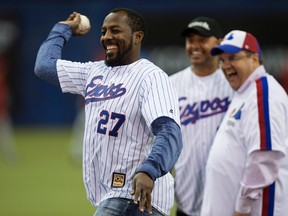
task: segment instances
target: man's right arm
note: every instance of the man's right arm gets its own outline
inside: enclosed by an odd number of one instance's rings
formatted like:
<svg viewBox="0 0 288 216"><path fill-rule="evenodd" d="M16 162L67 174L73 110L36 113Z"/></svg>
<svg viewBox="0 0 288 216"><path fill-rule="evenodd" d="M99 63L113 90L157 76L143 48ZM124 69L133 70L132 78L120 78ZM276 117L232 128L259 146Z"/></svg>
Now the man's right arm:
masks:
<svg viewBox="0 0 288 216"><path fill-rule="evenodd" d="M57 73L56 63L58 59L61 59L62 55L62 49L66 42L71 38L72 34L72 30L70 26L65 24L57 23L53 28L46 40L41 45L37 55L34 71L36 76L50 83L55 85L60 86Z"/></svg>

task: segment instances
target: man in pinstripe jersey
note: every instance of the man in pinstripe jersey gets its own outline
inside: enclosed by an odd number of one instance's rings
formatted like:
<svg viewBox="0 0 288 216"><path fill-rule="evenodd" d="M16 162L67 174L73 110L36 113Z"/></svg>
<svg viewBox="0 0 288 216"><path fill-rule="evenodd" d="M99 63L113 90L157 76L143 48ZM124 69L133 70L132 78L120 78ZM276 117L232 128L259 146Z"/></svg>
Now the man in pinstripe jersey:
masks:
<svg viewBox="0 0 288 216"><path fill-rule="evenodd" d="M174 197L173 178L169 172L178 158L182 148L182 142L178 104L176 93L166 73L149 61L140 57L141 46L145 32L144 20L141 15L131 9L119 8L110 11L103 22L100 41L105 51L105 60L85 63L74 62L61 59L62 48L72 35L85 35L89 30L82 31L78 28L80 21L80 14L74 11L66 20L56 24L38 51L35 67L35 72L37 76L61 87L62 92L68 92L82 95L85 99L85 128L83 148L83 176L87 195L92 204L98 207L94 216L128 215L169 215L173 205Z"/></svg>
<svg viewBox="0 0 288 216"><path fill-rule="evenodd" d="M256 38L250 33L238 30L234 30L227 34L221 44L211 50L211 54L220 56L221 67L235 94L216 135L208 159L206 169L206 178L201 216L286 216L288 211L288 159L287 155L288 139L288 97L282 86L270 75L266 71L262 63L262 54Z"/></svg>
<svg viewBox="0 0 288 216"><path fill-rule="evenodd" d="M211 48L219 44L223 37L220 25L213 19L206 17L197 17L188 24L187 28L183 30L182 34L185 38L185 47L186 53L192 65L178 72L170 77L178 93L180 109L180 116L183 141L183 150L175 166L175 191L177 206L177 216L199 216L202 202L204 185L206 160L216 132L232 98L233 92L219 67L219 58L210 55Z"/></svg>

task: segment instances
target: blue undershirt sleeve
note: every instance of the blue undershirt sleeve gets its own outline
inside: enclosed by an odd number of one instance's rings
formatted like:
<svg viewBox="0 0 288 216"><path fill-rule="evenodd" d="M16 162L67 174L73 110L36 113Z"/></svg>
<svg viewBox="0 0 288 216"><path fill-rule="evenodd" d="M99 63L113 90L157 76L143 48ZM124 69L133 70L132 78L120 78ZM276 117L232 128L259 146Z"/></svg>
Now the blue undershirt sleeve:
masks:
<svg viewBox="0 0 288 216"><path fill-rule="evenodd" d="M44 80L52 84L59 86L59 81L57 73L56 63L58 59L61 59L62 55L62 49L66 42L70 39L72 35L72 31L69 25L57 23L53 28L50 33L46 40L42 43L39 49L36 59L34 71L35 75Z"/></svg>
<svg viewBox="0 0 288 216"><path fill-rule="evenodd" d="M144 172L148 174L154 181L158 178L164 175L171 170L178 159L180 155L183 146L182 141L182 137L181 130L178 124L172 119L168 117L160 117L153 121L152 126L152 130L156 137L154 141L153 146L151 152L148 157L143 163L137 170L137 172Z"/></svg>

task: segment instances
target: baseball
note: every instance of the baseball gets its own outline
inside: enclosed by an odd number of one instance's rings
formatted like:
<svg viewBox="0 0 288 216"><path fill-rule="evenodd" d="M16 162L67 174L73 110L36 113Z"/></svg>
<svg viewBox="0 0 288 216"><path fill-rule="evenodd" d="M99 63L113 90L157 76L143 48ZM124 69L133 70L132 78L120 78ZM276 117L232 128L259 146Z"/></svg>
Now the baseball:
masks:
<svg viewBox="0 0 288 216"><path fill-rule="evenodd" d="M90 27L90 22L87 16L83 15L80 15L80 18L81 20L79 25L78 28L80 31L85 31L89 29L90 29L91 25Z"/></svg>

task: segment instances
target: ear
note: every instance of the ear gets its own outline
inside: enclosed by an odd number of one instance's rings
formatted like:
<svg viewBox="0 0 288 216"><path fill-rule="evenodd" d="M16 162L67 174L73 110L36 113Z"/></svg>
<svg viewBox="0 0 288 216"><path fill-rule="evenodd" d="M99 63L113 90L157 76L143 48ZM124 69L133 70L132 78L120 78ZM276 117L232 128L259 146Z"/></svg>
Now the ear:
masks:
<svg viewBox="0 0 288 216"><path fill-rule="evenodd" d="M144 32L140 31L138 31L134 32L134 34L135 44L143 42L142 41L144 36Z"/></svg>
<svg viewBox="0 0 288 216"><path fill-rule="evenodd" d="M218 38L217 41L219 45L220 45L220 44L223 40L223 38Z"/></svg>
<svg viewBox="0 0 288 216"><path fill-rule="evenodd" d="M260 58L258 54L259 53L255 53L252 55L253 65L256 69L259 65L260 63Z"/></svg>

